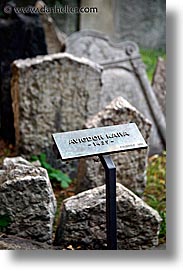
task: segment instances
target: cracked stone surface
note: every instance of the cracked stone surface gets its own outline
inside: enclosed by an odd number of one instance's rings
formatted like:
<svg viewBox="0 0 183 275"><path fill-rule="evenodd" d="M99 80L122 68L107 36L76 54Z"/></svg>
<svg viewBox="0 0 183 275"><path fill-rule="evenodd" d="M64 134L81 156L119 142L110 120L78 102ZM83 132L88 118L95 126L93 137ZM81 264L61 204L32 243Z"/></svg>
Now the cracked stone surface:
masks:
<svg viewBox="0 0 183 275"><path fill-rule="evenodd" d="M80 193L65 200L63 202L61 210L61 215L54 243L62 247L72 244L73 246L82 245L91 249L106 250L106 233L105 186L104 185ZM160 228L161 218L157 211L148 206L146 203L129 190L119 183L117 185L117 230L118 250L131 250L150 249L158 245L158 237Z"/></svg>
<svg viewBox="0 0 183 275"><path fill-rule="evenodd" d="M52 228L54 220L56 208L56 201L47 172L44 168L36 167L21 157L15 158L5 158L3 165L3 169L0 174L0 217L8 217L10 223L2 230L7 234L12 234L24 238L30 239L41 242L52 243Z"/></svg>
<svg viewBox="0 0 183 275"><path fill-rule="evenodd" d="M82 128L87 118L99 111L99 101L101 89L101 75L102 67L91 61L85 58L78 58L66 53L51 54L53 55L40 56L32 59L18 60L13 63L12 93L14 116L15 120L16 138L17 145L20 151L25 155L37 155L44 151L51 151L53 143L51 133L75 130Z"/></svg>
<svg viewBox="0 0 183 275"><path fill-rule="evenodd" d="M85 128L91 128L109 126L134 122L139 129L147 144L149 144L149 140L151 129L151 125L150 121L143 116L140 112L122 97L117 97L102 111L91 117L86 121ZM145 188L146 184L146 172L148 157L148 149L138 149L138 150L123 152L116 153L111 155L112 158L116 167L117 181L122 183L125 186L134 192L140 195L142 194ZM93 158L91 157L89 158L84 158L79 161L77 182L78 186L77 188L79 192L104 184L104 170L100 162L95 161L97 157Z"/></svg>

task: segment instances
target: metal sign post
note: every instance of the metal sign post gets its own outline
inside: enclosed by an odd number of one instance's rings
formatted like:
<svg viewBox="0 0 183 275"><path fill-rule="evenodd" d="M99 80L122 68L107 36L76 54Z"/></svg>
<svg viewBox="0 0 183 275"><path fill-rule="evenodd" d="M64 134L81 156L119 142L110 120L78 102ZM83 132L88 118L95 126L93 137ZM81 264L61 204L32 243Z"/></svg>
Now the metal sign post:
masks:
<svg viewBox="0 0 183 275"><path fill-rule="evenodd" d="M108 154L112 153L128 151L138 149L147 148L147 145L135 123L129 123L131 124L126 124L111 126L88 129L60 133L56 133L52 135L58 152L62 160L69 160L83 157L92 156L99 156L101 162L105 170L106 194L106 216L107 238L107 250L117 250L117 228L116 205L116 168L111 158Z"/></svg>
<svg viewBox="0 0 183 275"><path fill-rule="evenodd" d="M108 155L101 155L100 157L99 155L102 164L105 170L105 174L106 192L106 217L107 237L107 246L108 250L117 250L117 224L116 203L116 168L110 156Z"/></svg>

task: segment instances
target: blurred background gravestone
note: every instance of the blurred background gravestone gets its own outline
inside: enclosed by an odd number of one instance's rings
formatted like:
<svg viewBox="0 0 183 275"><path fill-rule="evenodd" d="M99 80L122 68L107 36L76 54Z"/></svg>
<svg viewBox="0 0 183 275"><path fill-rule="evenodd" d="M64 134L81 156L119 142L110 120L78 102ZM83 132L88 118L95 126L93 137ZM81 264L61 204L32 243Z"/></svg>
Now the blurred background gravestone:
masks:
<svg viewBox="0 0 183 275"><path fill-rule="evenodd" d="M152 85L154 91L161 107L164 114L165 116L166 114L166 66L165 61L163 58L159 57L157 63L155 71L153 76Z"/></svg>
<svg viewBox="0 0 183 275"><path fill-rule="evenodd" d="M44 29L47 47L48 54L50 54L60 52L64 52L65 48L65 44L66 34L60 31L58 27L57 27L49 13L40 13L40 16L42 24ZM42 1L37 1L35 5L35 7L39 9L40 11L47 5Z"/></svg>
<svg viewBox="0 0 183 275"><path fill-rule="evenodd" d="M165 146L165 131L166 125L164 115L157 99L147 77L145 66L142 61L137 44L130 41L115 43L110 40L107 36L102 33L84 30L83 31L77 32L68 37L66 41L66 51L80 57L84 56L102 65L104 68L102 75L102 79L103 85L100 100L100 109L104 108L113 99L118 96L122 96L140 111L145 117L149 119L152 124L152 131L150 139L150 155L157 153L161 153Z"/></svg>

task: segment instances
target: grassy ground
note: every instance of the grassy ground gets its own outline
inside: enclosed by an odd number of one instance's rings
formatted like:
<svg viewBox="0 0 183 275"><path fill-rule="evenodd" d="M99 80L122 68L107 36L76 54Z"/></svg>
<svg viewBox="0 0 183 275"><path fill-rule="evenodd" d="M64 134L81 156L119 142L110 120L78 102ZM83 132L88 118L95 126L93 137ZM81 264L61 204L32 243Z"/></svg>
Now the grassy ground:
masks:
<svg viewBox="0 0 183 275"><path fill-rule="evenodd" d="M165 51L160 49L161 50L144 49L140 49L140 52L142 59L146 66L146 70L147 72L148 78L151 84L152 80L154 71L155 70L158 57L166 58L166 54Z"/></svg>
<svg viewBox="0 0 183 275"><path fill-rule="evenodd" d="M149 159L148 167L147 172L147 183L143 198L146 203L153 208L158 211L162 219L161 227L160 230L159 239L160 243L162 243L166 242L166 152L162 152L164 153L161 155L155 155L150 158Z"/></svg>

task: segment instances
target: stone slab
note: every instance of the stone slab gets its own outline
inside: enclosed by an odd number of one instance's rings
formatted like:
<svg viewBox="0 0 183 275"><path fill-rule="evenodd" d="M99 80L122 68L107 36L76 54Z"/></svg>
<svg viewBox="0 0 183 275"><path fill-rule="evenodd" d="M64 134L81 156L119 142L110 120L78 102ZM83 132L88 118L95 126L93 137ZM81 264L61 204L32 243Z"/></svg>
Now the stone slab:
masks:
<svg viewBox="0 0 183 275"><path fill-rule="evenodd" d="M149 144L150 133L151 129L151 124L149 120L144 117L141 113L122 97L117 97L108 105L102 111L91 117L86 121L85 126L87 128L100 127L105 126L115 125L134 122L138 127L143 137L147 144ZM116 167L117 181L121 183L128 188L139 195L141 195L146 185L146 169L147 165L148 149L137 149L137 150L118 153L111 155L112 158ZM95 184L102 185L104 182L104 171L102 166L100 162L97 162L95 158L89 157L91 158L81 159L78 166L77 187L78 192L86 190L96 186Z"/></svg>
<svg viewBox="0 0 183 275"><path fill-rule="evenodd" d="M51 154L53 142L51 134L57 132L62 132L82 129L84 123L89 116L96 113L99 109L99 100L101 89L101 75L102 67L85 58L77 58L67 53L58 53L51 55L41 56L32 59L18 60L13 63L12 94L17 146L20 152L27 156L32 155L38 155L42 152L46 152Z"/></svg>
<svg viewBox="0 0 183 275"><path fill-rule="evenodd" d="M63 201L60 219L58 226L54 243L59 246L64 247L70 244L74 247L81 246L85 249L98 250L106 250L106 212L105 185L103 185L78 194ZM151 208L132 192L130 191L122 185L118 183L117 186L117 240L118 250L135 250L150 249L158 245L158 237L160 228L161 218L157 211Z"/></svg>
<svg viewBox="0 0 183 275"><path fill-rule="evenodd" d="M142 61L137 44L133 41L115 42L111 41L105 34L96 31L82 30L84 31L77 32L68 37L66 41L66 51L80 57L83 56L88 58L102 65L104 68L102 75L102 81L103 83L100 100L100 111L115 98L119 96L123 97L146 117L152 122L152 130L150 140L150 149L149 154L152 155L156 153L161 153L165 147L165 132L166 124L164 115L160 107L157 99L153 91L147 76L144 63Z"/></svg>
<svg viewBox="0 0 183 275"><path fill-rule="evenodd" d="M48 243L52 243L53 224L56 210L56 201L47 172L44 168L36 167L22 158L20 157L16 158L5 158L3 166L3 170L0 176L0 217L7 217L9 222L6 227L1 228L4 233L41 242Z"/></svg>

